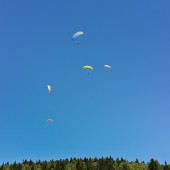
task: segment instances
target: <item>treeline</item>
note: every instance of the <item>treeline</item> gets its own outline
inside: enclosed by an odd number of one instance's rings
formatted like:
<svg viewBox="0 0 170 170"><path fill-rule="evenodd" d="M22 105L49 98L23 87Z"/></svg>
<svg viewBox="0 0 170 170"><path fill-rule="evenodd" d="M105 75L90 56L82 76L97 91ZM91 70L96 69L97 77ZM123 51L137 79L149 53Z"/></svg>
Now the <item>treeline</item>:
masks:
<svg viewBox="0 0 170 170"><path fill-rule="evenodd" d="M156 160L152 159L147 163L143 162L145 161L139 162L137 158L135 161L128 162L128 161L122 158L118 158L114 160L112 157L108 157L104 158L103 157L101 158L83 158L85 159L77 158L79 159L74 158L54 161L55 160L47 161L38 161L34 162L31 160L25 160L24 159L22 163L15 163L17 162L11 163L4 163L0 166L0 170L170 170L170 166L165 160L165 164L161 164Z"/></svg>

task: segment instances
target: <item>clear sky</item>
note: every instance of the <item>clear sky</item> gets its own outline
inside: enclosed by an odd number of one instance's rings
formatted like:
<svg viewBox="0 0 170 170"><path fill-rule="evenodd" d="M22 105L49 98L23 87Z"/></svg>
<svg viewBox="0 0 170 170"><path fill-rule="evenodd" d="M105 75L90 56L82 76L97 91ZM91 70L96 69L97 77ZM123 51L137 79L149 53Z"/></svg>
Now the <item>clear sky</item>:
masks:
<svg viewBox="0 0 170 170"><path fill-rule="evenodd" d="M68 1L58 0L44 1L33 0L27 1L20 0L14 1L7 0L0 2L0 117L0 162L7 161L20 161L24 159L43 160L77 157L91 157L112 156L113 158L122 157L129 160L149 161L153 157L163 163L166 159L170 164L170 63L170 0L156 0L152 1L144 0L111 0L101 1L93 0L80 1L76 0ZM71 40L72 34L78 31L84 31L85 35L80 38L80 46ZM94 69L90 76L81 68L85 65L92 65ZM104 63L112 66L112 71L106 72L103 67ZM49 95L47 89L47 83L53 87L53 92ZM47 121L50 117L55 121L50 128Z"/></svg>

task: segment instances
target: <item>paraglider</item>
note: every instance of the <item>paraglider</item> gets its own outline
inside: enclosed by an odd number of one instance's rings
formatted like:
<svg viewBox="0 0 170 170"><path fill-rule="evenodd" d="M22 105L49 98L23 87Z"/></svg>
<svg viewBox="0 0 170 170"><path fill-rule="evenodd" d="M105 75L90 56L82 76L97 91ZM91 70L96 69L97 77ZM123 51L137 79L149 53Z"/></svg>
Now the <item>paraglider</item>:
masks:
<svg viewBox="0 0 170 170"><path fill-rule="evenodd" d="M87 66L83 66L83 69L89 69L93 70L93 67L89 65L85 65Z"/></svg>
<svg viewBox="0 0 170 170"><path fill-rule="evenodd" d="M52 91L52 87L49 85L47 85L48 91L50 94Z"/></svg>
<svg viewBox="0 0 170 170"><path fill-rule="evenodd" d="M85 65L84 67L83 65L83 69L87 69L88 70L88 74L90 74L89 70L93 70L93 67L89 65Z"/></svg>
<svg viewBox="0 0 170 170"><path fill-rule="evenodd" d="M85 34L83 33L85 32L80 31L75 33L74 33L72 37L72 40L74 40L78 37ZM81 42L76 43L79 45L80 43Z"/></svg>
<svg viewBox="0 0 170 170"><path fill-rule="evenodd" d="M53 119L49 118L48 117L47 121L50 125L51 128L51 123L55 122L54 121Z"/></svg>
<svg viewBox="0 0 170 170"><path fill-rule="evenodd" d="M54 120L50 118L46 120L48 121L46 122L54 122Z"/></svg>
<svg viewBox="0 0 170 170"><path fill-rule="evenodd" d="M109 65L104 65L104 68L111 69L111 66Z"/></svg>

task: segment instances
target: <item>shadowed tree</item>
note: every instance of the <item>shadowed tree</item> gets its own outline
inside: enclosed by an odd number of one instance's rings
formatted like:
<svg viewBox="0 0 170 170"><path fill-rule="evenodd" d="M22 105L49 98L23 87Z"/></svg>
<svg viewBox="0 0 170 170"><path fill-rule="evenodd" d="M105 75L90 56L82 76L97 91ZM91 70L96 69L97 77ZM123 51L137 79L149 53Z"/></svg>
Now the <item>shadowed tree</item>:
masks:
<svg viewBox="0 0 170 170"><path fill-rule="evenodd" d="M170 170L170 166L168 165L166 161L165 162L163 168L163 170Z"/></svg>
<svg viewBox="0 0 170 170"><path fill-rule="evenodd" d="M149 170L160 170L160 165L158 161L153 159L153 157L148 164L148 166Z"/></svg>
<svg viewBox="0 0 170 170"><path fill-rule="evenodd" d="M135 163L139 163L138 158L137 160L136 158Z"/></svg>

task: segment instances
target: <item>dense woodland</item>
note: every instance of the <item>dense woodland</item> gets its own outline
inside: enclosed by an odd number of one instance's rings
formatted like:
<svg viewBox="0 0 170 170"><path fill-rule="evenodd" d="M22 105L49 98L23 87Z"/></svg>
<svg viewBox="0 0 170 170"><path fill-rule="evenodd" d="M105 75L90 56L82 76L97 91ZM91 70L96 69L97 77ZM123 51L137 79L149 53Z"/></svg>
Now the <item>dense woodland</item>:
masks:
<svg viewBox="0 0 170 170"><path fill-rule="evenodd" d="M4 163L0 166L0 170L170 170L170 164L167 164L166 160L164 164L160 164L157 160L152 159L147 163L143 162L145 161L139 162L137 158L135 161L128 162L128 161L122 158L118 158L114 160L112 157L108 157L104 158L103 157L101 158L83 158L85 159L77 158L79 159L74 158L61 160L42 161L38 161L34 162L31 160L25 160L24 159L22 163L15 163L17 162L11 163Z"/></svg>

